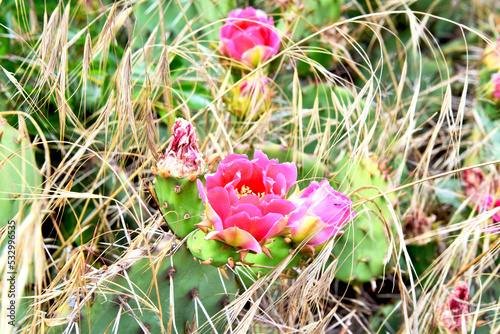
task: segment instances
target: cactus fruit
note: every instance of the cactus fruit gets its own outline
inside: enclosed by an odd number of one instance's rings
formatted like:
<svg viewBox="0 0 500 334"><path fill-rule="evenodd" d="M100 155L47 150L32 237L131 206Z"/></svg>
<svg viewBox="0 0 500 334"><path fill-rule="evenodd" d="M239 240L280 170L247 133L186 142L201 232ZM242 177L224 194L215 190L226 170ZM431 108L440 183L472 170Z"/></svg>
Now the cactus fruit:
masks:
<svg viewBox="0 0 500 334"><path fill-rule="evenodd" d="M69 328L73 326L78 327L78 333L102 333L107 332L130 333L185 333L198 327L198 333L208 333L214 330L223 331L227 323L225 316L215 317L229 302L237 291L234 276L230 271L221 276L218 271L223 269L202 265L195 261L188 250L183 246L171 244L172 239L166 239L151 251L149 259L147 249L134 249L123 260L89 275L86 286L87 291L67 294L64 302L52 313L52 317L45 319L49 329L46 333L74 333ZM172 245L166 256L164 247ZM211 318L207 325L207 316Z"/></svg>
<svg viewBox="0 0 500 334"><path fill-rule="evenodd" d="M204 172L205 163L198 147L196 135L194 127L188 122L178 117L172 129L173 133L173 138L166 151L152 171L156 175L155 184L155 188L158 200L163 214L169 226L177 236L183 238L196 229L195 224L201 221L200 215L204 210L204 204L199 194L196 181Z"/></svg>
<svg viewBox="0 0 500 334"><path fill-rule="evenodd" d="M382 196L372 201L368 201L363 204L362 209L358 209L352 225L345 227L345 234L334 244L333 255L338 258L336 278L346 282L363 283L377 278L383 274L389 254L389 239L386 232L392 216L388 208L390 204ZM385 193L390 189L390 185L387 173L376 161L374 157L361 159L358 166L349 164L346 156L337 166L344 166L334 178L340 185L340 189L344 194L356 190L350 197L354 201L372 198L380 194L379 189ZM392 195L388 195L391 200Z"/></svg>
<svg viewBox="0 0 500 334"><path fill-rule="evenodd" d="M4 226L19 213L26 212L26 205L29 201L30 196L37 192L37 188L41 183L41 175L36 166L33 147L29 147L29 142L26 136L19 131L10 126L5 119L0 116L0 172L2 176L2 180L0 183L0 218L1 216L0 227Z"/></svg>
<svg viewBox="0 0 500 334"><path fill-rule="evenodd" d="M233 247L231 247L221 241L213 240L205 240L206 235L201 229L187 239L187 245L194 257L201 261L202 264L209 264L218 267L228 264L233 267L235 262L239 261L241 258L241 254Z"/></svg>

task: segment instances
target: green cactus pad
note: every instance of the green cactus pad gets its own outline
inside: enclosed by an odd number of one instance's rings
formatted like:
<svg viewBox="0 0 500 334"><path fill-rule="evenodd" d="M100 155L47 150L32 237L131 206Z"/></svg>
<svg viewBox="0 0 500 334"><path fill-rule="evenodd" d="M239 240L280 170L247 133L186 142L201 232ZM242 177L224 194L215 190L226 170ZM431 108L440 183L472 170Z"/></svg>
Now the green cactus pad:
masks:
<svg viewBox="0 0 500 334"><path fill-rule="evenodd" d="M266 245L270 252L272 258L269 258L265 253L257 254L248 254L245 259L245 261L252 264L248 267L252 273L244 269L240 267L238 269L240 272L240 276L247 288L249 286L254 282L247 277L247 275L252 275L253 279L257 279L264 275L268 274L270 272L277 266L289 255L292 248L290 243L285 242L285 238L281 237L276 237L273 242ZM301 255L295 255L291 261L285 268L290 269L297 266L301 258ZM245 270L246 274L242 273L243 270Z"/></svg>
<svg viewBox="0 0 500 334"><path fill-rule="evenodd" d="M183 238L196 229L195 224L201 222L201 215L205 209L204 204L200 197L196 181L190 181L188 177L180 178L172 176L165 178L157 174L155 184L155 189L162 212L169 226L178 237Z"/></svg>
<svg viewBox="0 0 500 334"><path fill-rule="evenodd" d="M392 217L389 208L390 204L382 196L371 202L367 201L357 209L357 214L353 222L344 228L345 234L334 244L333 255L338 259L336 278L346 282L357 283L368 282L381 276L384 272L390 244L386 232L386 223L390 224ZM357 166L349 163L347 157L338 164L343 169L335 176L335 181L340 184L340 191L346 194L363 187L370 187L354 192L350 197L353 202L373 197L381 193L374 187L386 192L391 188L384 175L380 171L377 163L367 158L362 159ZM389 195L390 200L394 195Z"/></svg>
<svg viewBox="0 0 500 334"><path fill-rule="evenodd" d="M95 276L86 286L92 295L86 303L77 303L76 294L68 296L65 301L54 313L50 321L56 325L48 329L47 333L61 333L71 326L79 326L79 333L112 333L116 328L118 333L187 333L189 329L198 328L198 333L210 333L214 329L207 321L205 311L211 318L212 325L221 333L228 324L222 310L234 296L237 290L234 275L229 272L222 276L215 267L202 265L193 260L191 253L182 245L173 255L164 257L160 265L153 265L146 252L136 261L128 260L111 266L104 272ZM68 317L77 306L76 317ZM79 294L80 301L84 298L84 294ZM154 258L158 251L152 253ZM153 268L158 270L153 274Z"/></svg>
<svg viewBox="0 0 500 334"><path fill-rule="evenodd" d="M240 253L238 253L234 247L226 248L229 246L222 242L215 240L205 240L205 233L200 230L187 239L187 245L193 256L197 258L198 260L212 262L208 264L218 267L227 264L229 259L231 259L235 262L239 261L241 257Z"/></svg>
<svg viewBox="0 0 500 334"><path fill-rule="evenodd" d="M26 204L29 204L30 198L33 194L37 193L41 182L41 175L36 166L34 152L26 136L9 125L6 120L0 117L0 173L2 177L0 184L0 216L2 219L0 223L1 228L18 213L27 210Z"/></svg>

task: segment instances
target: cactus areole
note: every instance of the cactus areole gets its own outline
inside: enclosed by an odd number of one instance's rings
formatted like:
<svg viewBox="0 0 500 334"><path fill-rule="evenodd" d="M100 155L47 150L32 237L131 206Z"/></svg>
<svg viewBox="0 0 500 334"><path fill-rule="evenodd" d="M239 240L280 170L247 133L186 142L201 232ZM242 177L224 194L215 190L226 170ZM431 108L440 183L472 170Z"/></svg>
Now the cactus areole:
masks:
<svg viewBox="0 0 500 334"><path fill-rule="evenodd" d="M177 236L183 238L196 229L195 224L200 222L200 216L203 211L203 203L199 196L196 183L197 178L204 173L205 163L203 156L199 150L195 129L191 123L179 117L172 128L173 138L166 150L157 163L152 169L152 173L156 175L155 188L160 206L168 225Z"/></svg>

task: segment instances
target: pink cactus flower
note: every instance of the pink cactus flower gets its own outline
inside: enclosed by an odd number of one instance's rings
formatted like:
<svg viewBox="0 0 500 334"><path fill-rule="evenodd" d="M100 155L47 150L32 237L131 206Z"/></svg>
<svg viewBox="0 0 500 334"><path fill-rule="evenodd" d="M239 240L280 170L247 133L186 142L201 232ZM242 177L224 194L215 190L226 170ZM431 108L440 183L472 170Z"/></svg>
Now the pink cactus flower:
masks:
<svg viewBox="0 0 500 334"><path fill-rule="evenodd" d="M274 27L273 18L268 18L265 12L249 7L245 9L237 9L230 12L227 20L220 33L221 40L219 50L222 54L226 56L242 62L252 67L257 67L260 63L265 61L274 55L277 54L280 46L280 38Z"/></svg>
<svg viewBox="0 0 500 334"><path fill-rule="evenodd" d="M205 165L205 162L201 153L199 150L194 126L187 121L181 118L177 118L172 128L173 138L166 150L165 154L161 156L155 168L152 169L153 174L159 174L166 178L171 174L176 177L182 178L186 176L199 175L203 174Z"/></svg>
<svg viewBox="0 0 500 334"><path fill-rule="evenodd" d="M457 283L451 292L451 295L447 298L445 302L438 311L438 324L448 333L462 333L462 326L467 330L469 323L469 291L466 283L461 281Z"/></svg>
<svg viewBox="0 0 500 334"><path fill-rule="evenodd" d="M295 183L297 176L297 170L295 165L291 163L285 163L279 164L277 160L270 160L262 151L256 150L252 161L247 156L234 154L225 158L219 165L216 174L206 175L206 189L199 180L198 187L203 200L206 205L206 219L198 226L207 233L206 239L215 239L244 251L252 251L256 253L266 252L265 244L269 238L283 234L289 214L296 209L295 205L284 198L289 188Z"/></svg>
<svg viewBox="0 0 500 334"><path fill-rule="evenodd" d="M498 100L500 100L500 72L492 74L491 79L493 89L491 94L493 99Z"/></svg>
<svg viewBox="0 0 500 334"><path fill-rule="evenodd" d="M352 202L348 197L337 191L332 188L328 180L324 180L319 183L314 181L305 189L291 197L289 200L297 206L297 210L291 215L287 225L290 229L292 240L296 245L307 239L306 247L320 250L325 243L333 237L341 232L342 228L347 221L354 217L355 213L352 209Z"/></svg>

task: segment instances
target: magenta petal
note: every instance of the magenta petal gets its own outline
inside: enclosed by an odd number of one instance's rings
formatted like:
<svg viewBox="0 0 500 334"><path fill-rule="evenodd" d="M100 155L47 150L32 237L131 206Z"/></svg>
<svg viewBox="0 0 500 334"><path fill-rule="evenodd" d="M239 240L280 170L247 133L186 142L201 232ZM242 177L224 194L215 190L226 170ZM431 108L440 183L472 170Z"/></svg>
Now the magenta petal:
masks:
<svg viewBox="0 0 500 334"><path fill-rule="evenodd" d="M254 152L254 156L253 161L262 168L267 168L267 167L269 164L269 160L267 156L260 150L256 149Z"/></svg>
<svg viewBox="0 0 500 334"><path fill-rule="evenodd" d="M220 43L219 50L221 53L227 57L233 58L241 61L242 53L237 50L235 44L232 40L225 38L223 39L222 39Z"/></svg>
<svg viewBox="0 0 500 334"><path fill-rule="evenodd" d="M263 44L255 40L252 36L247 34L246 32L242 31L243 32L236 33L233 35L231 40L234 44L235 50L238 55L243 55L248 50L252 49L258 45L259 45Z"/></svg>
<svg viewBox="0 0 500 334"><path fill-rule="evenodd" d="M240 204L240 205L232 209L232 214L233 216L239 213L243 212L247 213L249 217L257 217L259 218L263 216L261 210L257 207L251 204Z"/></svg>
<svg viewBox="0 0 500 334"><path fill-rule="evenodd" d="M259 206L260 204L260 200L258 196L250 194L241 198L239 202L241 204L250 204L255 206Z"/></svg>
<svg viewBox="0 0 500 334"><path fill-rule="evenodd" d="M263 211L264 215L268 214L269 213L277 213L281 214L284 216L289 215L292 211L296 210L296 207L291 201L282 199L273 199L273 200L269 202L269 204L265 206Z"/></svg>
<svg viewBox="0 0 500 334"><path fill-rule="evenodd" d="M223 223L230 214L231 210L230 203L227 191L221 187L217 187L208 191L207 196L208 201L211 207L217 214Z"/></svg>
<svg viewBox="0 0 500 334"><path fill-rule="evenodd" d="M282 174L284 178L286 181L286 186L285 191L286 191L296 182L297 178L297 169L295 164L291 163L281 163L283 164L278 164L272 165L270 166L266 175L272 178L276 178L277 175Z"/></svg>
<svg viewBox="0 0 500 334"><path fill-rule="evenodd" d="M207 203L207 195L205 187L201 181L202 180L197 179L197 187L200 195L202 199L205 204Z"/></svg>
<svg viewBox="0 0 500 334"><path fill-rule="evenodd" d="M340 229L334 226L325 226L318 231L314 233L313 237L308 241L308 244L314 247L315 246L319 245L327 241L338 233Z"/></svg>
<svg viewBox="0 0 500 334"><path fill-rule="evenodd" d="M231 246L244 250L249 250L255 252L259 254L263 251L260 245L251 234L237 227L231 227L219 232L212 232L206 235L206 240L218 240L223 242Z"/></svg>
<svg viewBox="0 0 500 334"><path fill-rule="evenodd" d="M286 221L285 217L282 216L278 214L271 213L262 218L259 222L261 224L267 224L267 231L261 240L263 240L271 238L282 232L286 226L287 221ZM269 227L272 223L272 225L269 229Z"/></svg>
<svg viewBox="0 0 500 334"><path fill-rule="evenodd" d="M290 214L286 225L288 227L295 227L300 224L300 219L305 215L307 211L307 207L303 206L300 206L294 211Z"/></svg>

